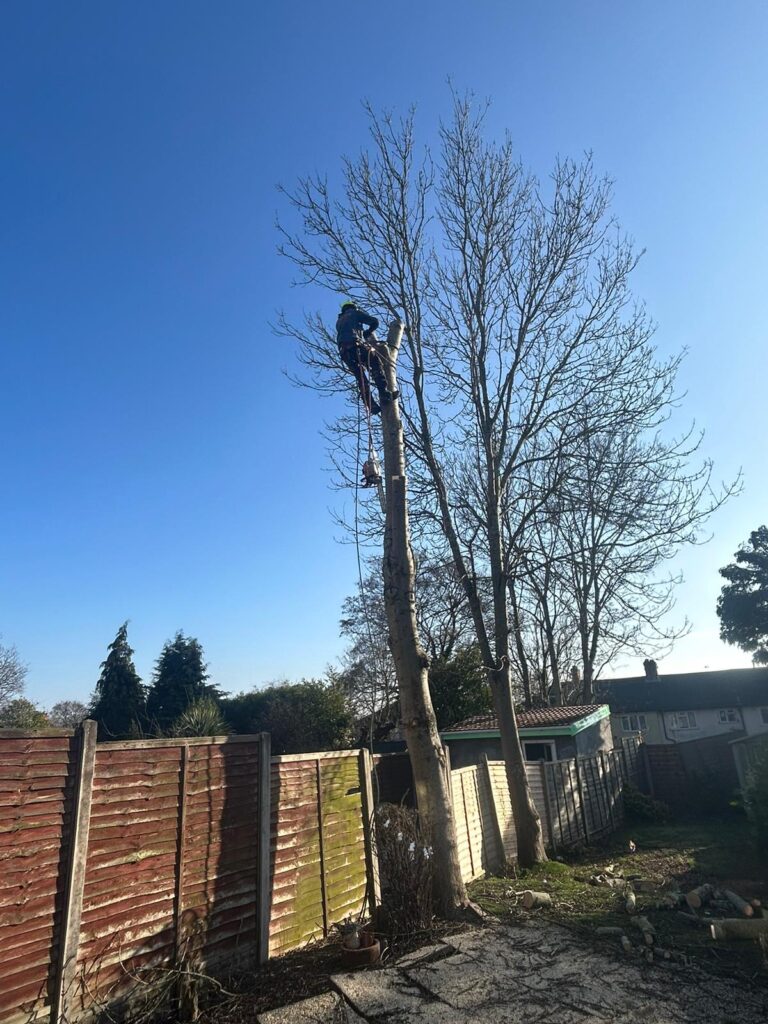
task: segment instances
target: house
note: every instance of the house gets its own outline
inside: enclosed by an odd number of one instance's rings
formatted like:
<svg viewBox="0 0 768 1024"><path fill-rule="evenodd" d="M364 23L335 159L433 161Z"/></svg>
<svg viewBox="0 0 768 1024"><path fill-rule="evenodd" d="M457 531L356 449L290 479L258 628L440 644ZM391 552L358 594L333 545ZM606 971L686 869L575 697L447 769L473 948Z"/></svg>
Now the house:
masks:
<svg viewBox="0 0 768 1024"><path fill-rule="evenodd" d="M600 682L596 688L596 694L610 705L612 731L616 742L630 735L641 734L648 745L668 745L721 736L731 739L768 732L768 668L753 668L668 674L659 674L655 661L646 659L644 676L620 678Z"/></svg>
<svg viewBox="0 0 768 1024"><path fill-rule="evenodd" d="M609 707L604 705L546 707L518 712L517 719L524 756L527 761L554 761L580 756L588 756L612 748ZM494 714L486 714L468 719L441 732L442 741L449 747L452 768L465 767L479 763L485 754L489 760L502 760L501 742L497 719Z"/></svg>

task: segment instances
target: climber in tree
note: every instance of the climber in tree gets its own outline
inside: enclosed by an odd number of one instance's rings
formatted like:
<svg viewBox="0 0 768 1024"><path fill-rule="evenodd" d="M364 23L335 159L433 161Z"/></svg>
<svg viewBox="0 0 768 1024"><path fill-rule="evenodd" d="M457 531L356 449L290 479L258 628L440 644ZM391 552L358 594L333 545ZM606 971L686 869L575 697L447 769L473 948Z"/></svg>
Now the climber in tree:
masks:
<svg viewBox="0 0 768 1024"><path fill-rule="evenodd" d="M380 412L380 406L372 397L366 369L368 370L379 392L380 402L385 403L398 396L387 391L387 384L378 354L371 340L379 324L377 319L361 310L351 301L347 301L342 304L336 324L337 342L341 358L347 368L355 377L361 399L372 415Z"/></svg>

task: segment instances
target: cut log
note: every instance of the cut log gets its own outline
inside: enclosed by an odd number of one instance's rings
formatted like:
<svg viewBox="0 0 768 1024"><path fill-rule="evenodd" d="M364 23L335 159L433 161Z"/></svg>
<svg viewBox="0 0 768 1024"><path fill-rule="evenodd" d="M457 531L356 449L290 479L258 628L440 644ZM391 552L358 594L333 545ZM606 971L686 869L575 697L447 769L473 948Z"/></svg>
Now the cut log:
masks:
<svg viewBox="0 0 768 1024"><path fill-rule="evenodd" d="M548 907L552 905L552 901L551 896L547 893L527 890L522 893L522 903L524 908L529 910L540 907Z"/></svg>
<svg viewBox="0 0 768 1024"><path fill-rule="evenodd" d="M710 927L712 938L717 940L738 939L756 939L763 935L768 935L768 918L756 918L750 919L735 918L725 919L712 923Z"/></svg>
<svg viewBox="0 0 768 1024"><path fill-rule="evenodd" d="M620 941L623 948L625 952L631 952L632 946L630 939L624 934L621 935Z"/></svg>
<svg viewBox="0 0 768 1024"><path fill-rule="evenodd" d="M655 927L649 922L647 918L643 916L633 918L632 924L637 927L644 935L655 936Z"/></svg>
<svg viewBox="0 0 768 1024"><path fill-rule="evenodd" d="M694 909L699 909L711 899L714 894L714 887L709 884L705 884L687 893L685 897L688 906Z"/></svg>
<svg viewBox="0 0 768 1024"><path fill-rule="evenodd" d="M754 916L754 910L753 906L742 898L736 893L730 890L723 890L723 894L727 900L738 912L742 917L750 918Z"/></svg>

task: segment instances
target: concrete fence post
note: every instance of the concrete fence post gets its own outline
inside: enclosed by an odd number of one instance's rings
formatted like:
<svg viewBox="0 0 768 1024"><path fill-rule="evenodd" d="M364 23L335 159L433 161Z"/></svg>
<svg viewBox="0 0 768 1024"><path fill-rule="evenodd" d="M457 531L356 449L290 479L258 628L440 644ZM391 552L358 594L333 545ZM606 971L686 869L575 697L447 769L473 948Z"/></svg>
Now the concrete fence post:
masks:
<svg viewBox="0 0 768 1024"><path fill-rule="evenodd" d="M91 810L96 750L97 723L86 719L77 732L73 793L73 820L68 853L61 924L61 940L59 944L50 1019L53 1024L67 1024L71 1016L70 1009L76 976Z"/></svg>

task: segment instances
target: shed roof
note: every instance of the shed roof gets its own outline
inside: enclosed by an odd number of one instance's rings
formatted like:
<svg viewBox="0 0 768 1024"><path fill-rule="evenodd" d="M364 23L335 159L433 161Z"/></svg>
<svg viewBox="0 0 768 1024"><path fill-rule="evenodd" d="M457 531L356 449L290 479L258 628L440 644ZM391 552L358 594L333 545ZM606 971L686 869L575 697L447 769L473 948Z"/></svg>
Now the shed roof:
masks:
<svg viewBox="0 0 768 1024"><path fill-rule="evenodd" d="M613 713L657 711L691 710L754 706L768 706L768 668L738 669L669 674L659 673L658 678L650 679L644 676L612 679L599 682L596 689L598 696L608 702Z"/></svg>
<svg viewBox="0 0 768 1024"><path fill-rule="evenodd" d="M593 705L553 707L545 707L517 712L518 726L521 732L528 733L534 731L538 733L547 732L556 735L563 732L578 732L609 714L607 705ZM480 734L498 733L499 729L496 714L490 713L469 718L443 731L442 736L452 738L466 738Z"/></svg>

